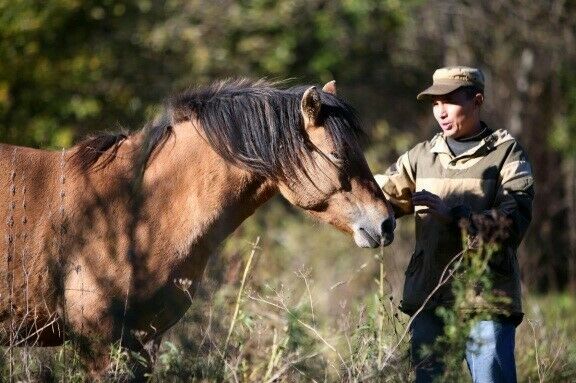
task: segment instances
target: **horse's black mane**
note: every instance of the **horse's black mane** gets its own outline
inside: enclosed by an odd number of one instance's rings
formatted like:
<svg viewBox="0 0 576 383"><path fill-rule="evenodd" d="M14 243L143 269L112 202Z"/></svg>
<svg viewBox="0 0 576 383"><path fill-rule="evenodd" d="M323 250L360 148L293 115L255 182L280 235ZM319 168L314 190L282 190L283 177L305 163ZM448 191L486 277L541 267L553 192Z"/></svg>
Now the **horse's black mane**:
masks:
<svg viewBox="0 0 576 383"><path fill-rule="evenodd" d="M300 101L307 86L301 86L285 89L277 89L271 84L261 80L253 81L243 79L218 82L207 87L190 90L169 99L166 115L158 122L150 124L144 127L147 137L142 157L147 161L156 148L163 145L172 132L171 125L190 120L198 120L201 124L195 124L215 151L229 161L271 179L286 178L296 173L306 155L310 153L310 142L305 139L303 120L300 111ZM361 127L357 114L349 104L331 94L319 91L322 104L320 117L321 123L330 133L335 145L340 152L351 146L361 132ZM76 152L79 169L87 170L94 166L105 152L108 160L100 161L99 166L113 160L115 153L123 139L127 137L125 133L96 135L80 143Z"/></svg>

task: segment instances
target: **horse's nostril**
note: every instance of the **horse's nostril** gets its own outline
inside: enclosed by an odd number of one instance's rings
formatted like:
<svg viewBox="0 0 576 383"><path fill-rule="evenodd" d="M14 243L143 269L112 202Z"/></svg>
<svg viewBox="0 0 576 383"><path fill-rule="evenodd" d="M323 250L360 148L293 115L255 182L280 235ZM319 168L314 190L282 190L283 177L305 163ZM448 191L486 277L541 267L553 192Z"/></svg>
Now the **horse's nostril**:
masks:
<svg viewBox="0 0 576 383"><path fill-rule="evenodd" d="M393 233L394 229L394 224L392 219L390 218L386 218L388 219L384 220L381 226L382 233L384 234L388 233Z"/></svg>
<svg viewBox="0 0 576 383"><path fill-rule="evenodd" d="M393 242L394 238L394 234L393 233L389 233L391 234L385 235L382 237L382 241L381 245L383 246L387 246L391 244Z"/></svg>

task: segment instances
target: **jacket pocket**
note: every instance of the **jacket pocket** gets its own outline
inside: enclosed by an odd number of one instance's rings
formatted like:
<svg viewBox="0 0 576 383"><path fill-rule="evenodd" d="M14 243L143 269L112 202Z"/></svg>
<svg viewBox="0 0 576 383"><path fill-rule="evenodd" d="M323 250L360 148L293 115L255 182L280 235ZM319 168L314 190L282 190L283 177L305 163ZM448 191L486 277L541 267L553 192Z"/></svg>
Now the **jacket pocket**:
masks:
<svg viewBox="0 0 576 383"><path fill-rule="evenodd" d="M405 275L403 298L401 309L407 314L412 315L424 301L428 286L428 276L424 264L424 251L420 250L413 254L406 270Z"/></svg>

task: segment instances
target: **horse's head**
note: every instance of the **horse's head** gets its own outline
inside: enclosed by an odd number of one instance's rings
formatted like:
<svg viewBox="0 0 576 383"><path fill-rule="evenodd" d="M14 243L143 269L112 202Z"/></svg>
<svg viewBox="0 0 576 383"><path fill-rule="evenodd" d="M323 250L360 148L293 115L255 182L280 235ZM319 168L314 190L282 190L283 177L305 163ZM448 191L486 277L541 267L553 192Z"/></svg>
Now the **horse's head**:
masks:
<svg viewBox="0 0 576 383"><path fill-rule="evenodd" d="M358 120L350 107L336 97L336 90L334 82L330 82L320 91L313 87L308 88L303 94L300 105L303 123L302 133L307 153L301 161L302 166L297 175L279 183L280 192L293 204L304 209L321 220L329 223L341 230L352 234L357 245L361 247L374 247L391 244L394 234L395 220L390 206L376 182L367 164L357 140L359 129Z"/></svg>

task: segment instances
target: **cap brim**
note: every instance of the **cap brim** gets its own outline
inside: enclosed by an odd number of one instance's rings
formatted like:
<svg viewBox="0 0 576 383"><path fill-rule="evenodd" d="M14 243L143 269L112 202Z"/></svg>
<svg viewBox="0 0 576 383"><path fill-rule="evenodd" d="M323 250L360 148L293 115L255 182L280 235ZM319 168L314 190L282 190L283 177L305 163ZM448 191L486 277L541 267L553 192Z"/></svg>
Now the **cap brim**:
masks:
<svg viewBox="0 0 576 383"><path fill-rule="evenodd" d="M417 100L421 100L427 97L432 96L445 95L454 91L459 88L463 86L462 84L434 84L417 95Z"/></svg>

